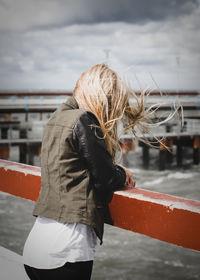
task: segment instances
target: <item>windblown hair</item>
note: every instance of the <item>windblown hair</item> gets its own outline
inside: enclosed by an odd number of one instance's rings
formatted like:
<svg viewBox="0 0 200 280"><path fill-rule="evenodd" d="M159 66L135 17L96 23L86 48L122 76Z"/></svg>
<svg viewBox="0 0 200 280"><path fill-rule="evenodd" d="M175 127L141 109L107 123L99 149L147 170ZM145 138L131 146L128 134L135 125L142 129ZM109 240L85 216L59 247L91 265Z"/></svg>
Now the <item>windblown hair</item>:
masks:
<svg viewBox="0 0 200 280"><path fill-rule="evenodd" d="M119 121L123 121L124 127L122 134L129 130L131 130L137 140L144 142L152 146L152 143L144 136L148 134L152 136L151 128L169 120L173 115L168 116L165 120L155 123L152 122L152 115L158 108L160 104L155 104L148 108L145 108L146 102L149 92L143 91L138 97L136 94L119 76L116 72L111 69L105 64L97 64L82 74L77 82L73 95L79 105L79 107L87 109L96 115L103 133L107 148L115 162L116 151L120 148L120 136L118 133L117 129ZM134 102L129 103L132 96ZM160 140L155 137L156 142L160 142Z"/></svg>

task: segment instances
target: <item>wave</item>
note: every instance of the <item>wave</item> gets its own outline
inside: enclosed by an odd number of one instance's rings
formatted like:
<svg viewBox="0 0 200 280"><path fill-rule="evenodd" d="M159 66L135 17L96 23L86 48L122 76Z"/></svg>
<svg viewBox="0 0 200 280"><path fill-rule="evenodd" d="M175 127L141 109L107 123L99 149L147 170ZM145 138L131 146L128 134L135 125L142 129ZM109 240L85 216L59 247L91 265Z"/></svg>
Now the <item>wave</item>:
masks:
<svg viewBox="0 0 200 280"><path fill-rule="evenodd" d="M193 178L197 173L193 172L189 173L177 172L173 173L169 173L167 174L166 172L162 174L158 173L162 176L156 177L158 176L155 176L159 174L154 173L153 176L158 178L155 179L146 181L139 183L142 183L142 186L144 186L148 187L158 185L169 180L174 179L180 180L180 179L184 180L185 179Z"/></svg>
<svg viewBox="0 0 200 280"><path fill-rule="evenodd" d="M165 178L161 177L154 180L150 181L148 181L144 182L143 185L144 186L148 186L157 185L163 182Z"/></svg>
<svg viewBox="0 0 200 280"><path fill-rule="evenodd" d="M194 174L193 173L189 173L175 172L176 173L172 173L167 176L168 179L186 179L194 177Z"/></svg>

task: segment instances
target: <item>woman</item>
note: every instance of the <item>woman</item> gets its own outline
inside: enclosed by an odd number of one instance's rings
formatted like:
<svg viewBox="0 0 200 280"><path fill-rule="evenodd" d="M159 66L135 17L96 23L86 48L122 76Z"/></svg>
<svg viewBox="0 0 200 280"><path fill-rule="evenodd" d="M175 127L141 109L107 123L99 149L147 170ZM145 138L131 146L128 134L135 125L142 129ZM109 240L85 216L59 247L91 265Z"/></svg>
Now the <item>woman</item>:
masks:
<svg viewBox="0 0 200 280"><path fill-rule="evenodd" d="M77 83L72 97L53 114L47 124L43 135L41 165L41 192L33 213L37 218L25 244L23 255L24 257L25 269L30 279L34 280L43 279L77 279L88 280L91 276L94 254L98 238L102 244L104 217L107 196L114 191L122 189L126 186L135 187L135 182L132 178L133 173L115 163L116 153L119 149L119 137L117 133L117 126L120 120L126 120L125 130L131 129L137 138L134 127L137 125L140 130L145 131L145 120L148 125L148 115L144 107L143 94L139 102L136 96L117 74L105 64L100 64L94 66L82 74ZM133 106L129 102L130 95L134 97L137 103Z"/></svg>

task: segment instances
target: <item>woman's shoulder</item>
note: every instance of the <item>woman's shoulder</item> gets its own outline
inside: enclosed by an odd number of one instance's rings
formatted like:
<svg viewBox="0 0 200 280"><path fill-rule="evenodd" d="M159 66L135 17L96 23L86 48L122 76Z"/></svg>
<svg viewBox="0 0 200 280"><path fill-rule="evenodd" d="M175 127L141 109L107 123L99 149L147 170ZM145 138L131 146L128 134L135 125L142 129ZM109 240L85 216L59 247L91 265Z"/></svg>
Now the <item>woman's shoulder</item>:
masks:
<svg viewBox="0 0 200 280"><path fill-rule="evenodd" d="M103 135L100 124L95 114L90 111L86 110L88 111L85 111L79 116L78 120L75 125L73 130L74 134L79 136L81 139L81 137L85 139L86 138L88 142L94 135L96 140L96 136L100 137L102 140L103 136ZM79 140L81 140L80 138Z"/></svg>
<svg viewBox="0 0 200 280"><path fill-rule="evenodd" d="M79 121L85 124L95 124L99 126L99 122L95 114L90 111L87 110L83 112L82 113L79 118L78 121Z"/></svg>

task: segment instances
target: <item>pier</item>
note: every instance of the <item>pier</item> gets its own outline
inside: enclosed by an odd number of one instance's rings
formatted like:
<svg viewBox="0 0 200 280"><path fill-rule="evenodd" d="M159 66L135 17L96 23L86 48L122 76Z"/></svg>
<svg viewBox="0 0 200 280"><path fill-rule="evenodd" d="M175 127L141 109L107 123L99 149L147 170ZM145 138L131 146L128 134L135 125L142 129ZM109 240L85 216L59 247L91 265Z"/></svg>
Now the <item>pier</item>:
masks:
<svg viewBox="0 0 200 280"><path fill-rule="evenodd" d="M27 164L40 166L41 141L44 127L51 115L56 109L73 94L70 92L0 92L0 158L7 160L12 160ZM161 119L169 113L175 101L183 106L184 114L184 124L181 128L180 120L175 119L166 124L162 125L153 131L154 135L160 139L164 137L163 142L157 147L158 151L158 169L163 170L168 167L173 163L173 155L175 155L176 165L181 167L185 159L184 148L190 148L192 151L191 163L195 164L199 164L200 156L200 92L170 92L161 96L159 92L153 92L149 95L147 106L157 103L164 103L158 111L158 117ZM128 165L127 158L127 154L134 149L136 145L140 146L142 151L141 155L143 159L143 168L149 168L150 160L150 147L145 144L135 142L132 136L128 135L123 135L121 139L123 154L124 165ZM154 139L149 138L150 141Z"/></svg>

